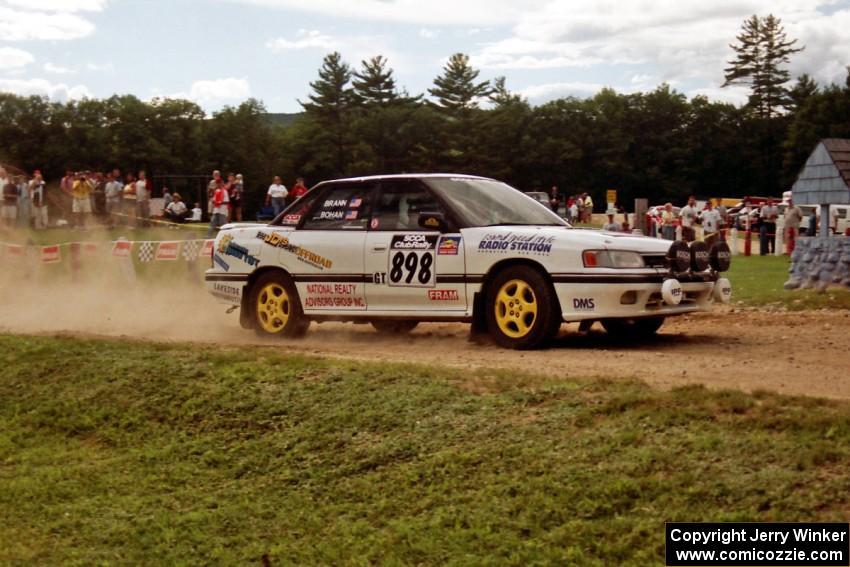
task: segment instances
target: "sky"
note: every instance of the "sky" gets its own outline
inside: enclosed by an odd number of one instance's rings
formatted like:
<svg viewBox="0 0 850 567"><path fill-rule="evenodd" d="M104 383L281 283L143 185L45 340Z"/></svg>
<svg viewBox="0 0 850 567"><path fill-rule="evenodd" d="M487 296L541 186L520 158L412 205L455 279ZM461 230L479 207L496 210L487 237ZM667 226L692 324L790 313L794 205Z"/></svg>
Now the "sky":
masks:
<svg viewBox="0 0 850 567"><path fill-rule="evenodd" d="M412 94L426 93L448 57L457 51L469 54L483 80L505 75L508 88L537 105L562 96L589 96L606 86L622 92L647 91L665 82L689 96L702 95L739 104L746 101L745 87L721 87L724 67L733 54L730 46L747 16L773 14L781 18L790 37L806 48L791 61L792 78L806 72L821 83L843 83L850 57L850 0L427 0L0 0L0 91L45 95L58 101L130 93L146 100L159 96L190 98L210 112L252 97L262 100L270 112L299 112L325 55L336 50L355 68L363 59L380 54L387 57L400 86Z"/></svg>

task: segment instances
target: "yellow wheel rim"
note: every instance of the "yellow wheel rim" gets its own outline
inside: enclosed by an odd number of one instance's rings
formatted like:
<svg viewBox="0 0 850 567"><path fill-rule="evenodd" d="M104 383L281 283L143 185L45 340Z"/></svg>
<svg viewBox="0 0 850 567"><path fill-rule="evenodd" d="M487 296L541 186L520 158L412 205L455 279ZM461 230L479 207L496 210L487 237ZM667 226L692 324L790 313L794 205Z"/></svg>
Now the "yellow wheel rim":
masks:
<svg viewBox="0 0 850 567"><path fill-rule="evenodd" d="M291 313L291 301L289 296L284 287L278 283L269 283L262 288L257 297L256 311L257 315L257 320L262 329L269 333L280 333L286 325Z"/></svg>
<svg viewBox="0 0 850 567"><path fill-rule="evenodd" d="M501 332L512 338L520 338L526 336L531 330L536 320L537 312L537 302L534 292L528 283L522 280L516 279L509 281L502 285L497 294L494 306L496 321Z"/></svg>

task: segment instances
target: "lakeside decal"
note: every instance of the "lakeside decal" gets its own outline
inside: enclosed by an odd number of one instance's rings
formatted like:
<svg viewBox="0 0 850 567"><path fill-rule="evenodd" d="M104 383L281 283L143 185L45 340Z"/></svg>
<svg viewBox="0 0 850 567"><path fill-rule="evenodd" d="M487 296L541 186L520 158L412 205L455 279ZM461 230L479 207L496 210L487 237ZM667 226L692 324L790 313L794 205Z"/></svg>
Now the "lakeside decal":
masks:
<svg viewBox="0 0 850 567"><path fill-rule="evenodd" d="M438 245L437 252L438 255L457 255L461 242L461 236L445 236L440 238Z"/></svg>
<svg viewBox="0 0 850 567"><path fill-rule="evenodd" d="M242 286L231 285L217 282L213 284L212 294L227 299L236 300L240 300L242 295Z"/></svg>
<svg viewBox="0 0 850 567"><path fill-rule="evenodd" d="M357 284L312 283L306 285L306 294L304 302L306 308L318 309L322 308L341 309L364 309L366 306L366 301L361 288L364 287Z"/></svg>
<svg viewBox="0 0 850 567"><path fill-rule="evenodd" d="M447 289L443 290L439 289L433 289L428 291L427 289L428 299L432 301L459 301L459 296L458 291L454 289Z"/></svg>
<svg viewBox="0 0 850 567"><path fill-rule="evenodd" d="M478 249L479 252L492 252L496 253L507 252L514 252L524 254L531 254L548 255L551 251L555 236L531 235L518 234L511 232L506 233L493 233L485 235L479 244Z"/></svg>
<svg viewBox="0 0 850 567"><path fill-rule="evenodd" d="M218 246L218 252L222 254L234 257L246 263L251 266L255 266L259 263L259 259L249 254L248 249L233 242L233 235L224 235L220 240Z"/></svg>
<svg viewBox="0 0 850 567"><path fill-rule="evenodd" d="M415 234L400 234L392 236L391 247L392 250L430 250L435 249L438 235Z"/></svg>
<svg viewBox="0 0 850 567"><path fill-rule="evenodd" d="M329 269L333 266L333 261L300 246L291 243L288 237L282 233L258 231L257 238L261 240L266 244L274 247L282 249L296 256L298 260L316 268L320 270Z"/></svg>

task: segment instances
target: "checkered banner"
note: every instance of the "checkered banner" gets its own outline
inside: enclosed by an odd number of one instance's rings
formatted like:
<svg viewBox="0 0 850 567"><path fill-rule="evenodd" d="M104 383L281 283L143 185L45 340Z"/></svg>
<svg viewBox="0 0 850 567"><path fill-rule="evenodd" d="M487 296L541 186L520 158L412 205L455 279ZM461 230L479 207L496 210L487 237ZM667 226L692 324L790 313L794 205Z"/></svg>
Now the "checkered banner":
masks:
<svg viewBox="0 0 850 567"><path fill-rule="evenodd" d="M154 256L154 242L148 241L139 242L138 255L138 260L141 262L149 262L153 260Z"/></svg>
<svg viewBox="0 0 850 567"><path fill-rule="evenodd" d="M175 261L182 260L193 263L200 258L212 258L213 239L197 239L181 241L133 241L121 239L115 241L97 242L69 242L39 246L8 243L0 241L0 260L9 263L22 261L30 255L44 264L59 263L72 256L89 258L108 257L119 259L128 259L132 257L134 245L138 261L146 263L154 261ZM72 249L70 254L62 254L62 248L67 246Z"/></svg>

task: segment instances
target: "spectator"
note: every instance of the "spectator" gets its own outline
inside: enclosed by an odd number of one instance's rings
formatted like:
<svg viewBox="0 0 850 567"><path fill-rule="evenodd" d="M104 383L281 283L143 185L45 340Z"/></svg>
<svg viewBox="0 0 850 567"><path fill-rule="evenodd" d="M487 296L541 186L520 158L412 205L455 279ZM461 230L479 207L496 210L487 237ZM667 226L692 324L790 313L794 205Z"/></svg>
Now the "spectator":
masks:
<svg viewBox="0 0 850 567"><path fill-rule="evenodd" d="M179 193L174 193L171 201L165 209L164 212L165 216L169 221L177 223L184 223L189 212Z"/></svg>
<svg viewBox="0 0 850 567"><path fill-rule="evenodd" d="M18 195L17 188L12 178L6 176L4 170L0 176L0 182L2 182L2 192L3 198L2 211L0 211L0 217L4 226L10 229L14 227L17 215L17 201Z"/></svg>
<svg viewBox="0 0 850 567"><path fill-rule="evenodd" d="M36 170L33 175L33 179L29 182L29 194L32 206L32 214L35 229L43 229L48 227L48 211L44 193L45 189L45 183L40 171Z"/></svg>
<svg viewBox="0 0 850 567"><path fill-rule="evenodd" d="M60 190L66 194L72 197L72 190L75 179L74 173L70 170L66 170L65 175L61 178L60 183Z"/></svg>
<svg viewBox="0 0 850 567"><path fill-rule="evenodd" d="M796 239L803 216L802 210L797 206L793 204L793 199L789 199L784 218L784 233L783 237L785 244L785 254L790 255L793 251L795 247Z"/></svg>
<svg viewBox="0 0 850 567"><path fill-rule="evenodd" d="M106 211L108 218L108 224L113 227L116 223L116 215L121 213L121 206L123 194L123 186L120 181L120 177L115 176L116 169L106 175L105 196L105 201Z"/></svg>
<svg viewBox="0 0 850 567"><path fill-rule="evenodd" d="M594 205L593 201L591 197L588 193L584 193L584 222L588 224L592 222L593 207Z"/></svg>
<svg viewBox="0 0 850 567"><path fill-rule="evenodd" d="M163 210L165 210L169 204L173 201L173 196L169 190L165 185L162 190L163 206Z"/></svg>
<svg viewBox="0 0 850 567"><path fill-rule="evenodd" d="M610 232L621 232L622 228L621 224L615 220L616 209L608 209L606 213L608 220L603 226L602 230Z"/></svg>
<svg viewBox="0 0 850 567"><path fill-rule="evenodd" d="M775 206L772 198L768 198L766 203L761 207L760 216L760 255L763 256L769 253L774 253L775 249L776 223L778 216L778 208Z"/></svg>
<svg viewBox="0 0 850 567"><path fill-rule="evenodd" d="M664 239L672 241L676 239L676 215L673 210L672 203L669 202L665 204L664 209L661 214L662 234Z"/></svg>
<svg viewBox="0 0 850 567"><path fill-rule="evenodd" d="M189 222L202 222L202 216L203 212L200 205L201 204L196 202L193 209L191 211L191 216L186 220Z"/></svg>
<svg viewBox="0 0 850 567"><path fill-rule="evenodd" d="M234 183L231 185L229 195L230 199L231 219L241 223L242 217L242 199L244 187L243 177L241 173L235 176Z"/></svg>
<svg viewBox="0 0 850 567"><path fill-rule="evenodd" d="M213 202L213 198L214 194L218 188L224 185L224 181L222 179L221 174L219 170L213 170L213 179L209 182L208 187L207 193L208 201L207 212L212 216L214 207Z"/></svg>
<svg viewBox="0 0 850 567"><path fill-rule="evenodd" d="M550 191L549 196L550 207L552 208L553 212L558 213L559 203L559 195L557 186L552 186Z"/></svg>
<svg viewBox="0 0 850 567"><path fill-rule="evenodd" d="M565 204L565 211L566 219L569 223L573 222L574 217L572 213L572 208L575 201L574 197L568 197Z"/></svg>
<svg viewBox="0 0 850 567"><path fill-rule="evenodd" d="M703 239L706 243L711 244L716 240L719 235L721 221L721 217L719 211L713 207L710 199L706 204L706 208L700 213L699 217L703 225L704 235Z"/></svg>
<svg viewBox="0 0 850 567"><path fill-rule="evenodd" d="M280 176L275 176L272 183L269 187L267 192L265 204L267 205L271 204L274 210L274 217L277 217L281 211L285 208L288 194L286 187L282 185Z"/></svg>
<svg viewBox="0 0 850 567"><path fill-rule="evenodd" d="M72 213L75 217L75 227L84 229L86 222L86 215L92 214L91 197L92 187L84 173L79 173L72 186Z"/></svg>
<svg viewBox="0 0 850 567"><path fill-rule="evenodd" d="M126 179L126 183L123 190L123 214L129 225L129 218L135 215L136 205L136 180L132 174L127 174Z"/></svg>
<svg viewBox="0 0 850 567"><path fill-rule="evenodd" d="M624 208L623 211L622 231L627 233L631 232L631 228L629 218L629 213L625 212Z"/></svg>
<svg viewBox="0 0 850 567"><path fill-rule="evenodd" d="M679 216L681 221L682 231L682 240L686 242L693 242L696 236L695 227L695 223L698 216L698 212L696 206L696 200L694 196L690 196L687 205L681 209Z"/></svg>
<svg viewBox="0 0 850 567"><path fill-rule="evenodd" d="M571 204L569 208L569 216L572 222L580 222L580 208L578 204L579 200L577 199L573 199Z"/></svg>
<svg viewBox="0 0 850 567"><path fill-rule="evenodd" d="M18 200L18 209L17 220L19 228L30 229L31 221L31 202L29 192L29 183L24 176L19 176L17 180Z"/></svg>
<svg viewBox="0 0 850 567"><path fill-rule="evenodd" d="M298 177L289 195L290 202L293 202L301 197L309 191L305 184L303 177Z"/></svg>
<svg viewBox="0 0 850 567"><path fill-rule="evenodd" d="M137 227L146 227L149 225L150 213L150 200L152 192L152 185L146 178L146 172L140 169L138 179L135 184L137 223Z"/></svg>
<svg viewBox="0 0 850 567"><path fill-rule="evenodd" d="M228 192L223 183L214 191L212 200L213 206L209 230L207 236L209 239L214 235L216 230L220 229L227 221L229 198Z"/></svg>
<svg viewBox="0 0 850 567"><path fill-rule="evenodd" d="M724 232L728 225L728 214L727 207L723 203L722 198L715 198L716 204L715 208L720 216L720 238L725 241Z"/></svg>
<svg viewBox="0 0 850 567"><path fill-rule="evenodd" d="M236 183L236 178L234 173L228 173L227 180L225 184L224 188L227 193L228 197L228 204L226 220L229 222L232 220L232 211L230 202L229 202L232 191Z"/></svg>

